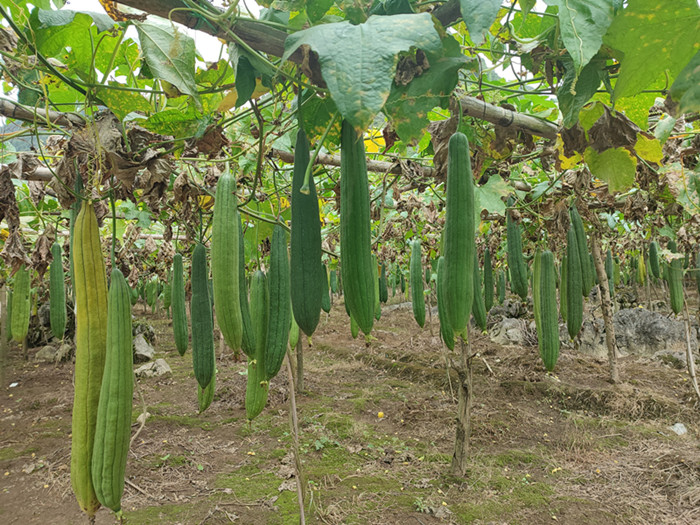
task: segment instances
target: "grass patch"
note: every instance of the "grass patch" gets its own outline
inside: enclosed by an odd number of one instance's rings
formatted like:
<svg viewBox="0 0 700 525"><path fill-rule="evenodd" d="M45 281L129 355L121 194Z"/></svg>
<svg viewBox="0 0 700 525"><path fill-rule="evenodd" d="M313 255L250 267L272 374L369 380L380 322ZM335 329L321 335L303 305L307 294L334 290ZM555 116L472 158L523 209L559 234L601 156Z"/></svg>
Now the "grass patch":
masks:
<svg viewBox="0 0 700 525"><path fill-rule="evenodd" d="M530 482L526 480L512 477L496 476L489 483L490 493L481 495L475 498L466 498L468 502L449 506L456 516L463 524L472 523L478 520L487 521L501 519L507 515L509 524L525 523L528 521L518 521L517 512L525 508L530 509L550 509L549 499L554 492L550 485L539 482Z"/></svg>
<svg viewBox="0 0 700 525"><path fill-rule="evenodd" d="M327 476L331 476L336 475L342 477L354 473L364 462L362 458L355 454L350 453L348 450L340 446L333 446L331 445L317 451L311 451L304 455L304 472L308 479L313 480L319 480Z"/></svg>
<svg viewBox="0 0 700 525"><path fill-rule="evenodd" d="M278 493L278 488L283 481L272 473L261 471L259 467L251 464L242 466L235 471L225 474L217 476L213 486L220 488L226 488L230 489L238 500L249 503L257 501L261 499L268 499Z"/></svg>
<svg viewBox="0 0 700 525"><path fill-rule="evenodd" d="M209 431L218 426L218 423L212 423L208 421L205 421L196 416L179 415L175 414L165 415L153 414L150 419L153 421L160 421L182 427L193 428L199 428L205 431Z"/></svg>
<svg viewBox="0 0 700 525"><path fill-rule="evenodd" d="M158 469L167 466L175 468L190 465L191 461L187 456L175 454L167 454L163 455L159 454L150 454L143 459L149 469Z"/></svg>
<svg viewBox="0 0 700 525"><path fill-rule="evenodd" d="M534 452L526 450L512 449L492 456L492 465L499 467L512 467L519 464L538 465L547 464L542 457Z"/></svg>
<svg viewBox="0 0 700 525"><path fill-rule="evenodd" d="M165 505L148 507L130 512L125 509L124 515L127 521L130 525L149 525L155 523L200 523L202 514L206 514L206 506L199 510L190 503L184 504L169 504Z"/></svg>
<svg viewBox="0 0 700 525"><path fill-rule="evenodd" d="M0 461L5 461L27 456L31 456L32 453L37 453L39 449L38 447L29 447L22 450L18 450L12 447L5 447L0 449Z"/></svg>

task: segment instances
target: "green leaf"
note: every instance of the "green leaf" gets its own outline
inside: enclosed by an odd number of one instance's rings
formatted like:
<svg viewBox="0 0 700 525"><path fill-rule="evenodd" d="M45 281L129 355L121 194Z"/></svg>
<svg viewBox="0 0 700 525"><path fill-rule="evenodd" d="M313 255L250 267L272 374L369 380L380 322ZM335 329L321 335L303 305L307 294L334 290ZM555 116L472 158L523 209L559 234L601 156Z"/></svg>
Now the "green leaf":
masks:
<svg viewBox="0 0 700 525"><path fill-rule="evenodd" d="M333 5L334 0L312 0L307 3L306 8L306 12L308 16L310 21L314 23L320 20Z"/></svg>
<svg viewBox="0 0 700 525"><path fill-rule="evenodd" d="M117 24L108 15L92 12L65 10L51 10L39 9L37 14L41 29L52 27L68 25L73 21L76 15L86 15L91 18L97 27L99 32L106 31L111 29Z"/></svg>
<svg viewBox="0 0 700 525"><path fill-rule="evenodd" d="M371 17L364 24L352 25L348 21L316 26L293 34L286 38L283 61L302 45L308 45L318 53L323 77L342 116L359 130L365 130L383 106L390 93L398 53L416 47L428 52L438 52L441 48L441 41L429 13Z"/></svg>
<svg viewBox="0 0 700 525"><path fill-rule="evenodd" d="M501 6L501 0L459 0L462 17L468 29L472 42L477 45L483 42L489 29L496 19Z"/></svg>
<svg viewBox="0 0 700 525"><path fill-rule="evenodd" d="M34 69L29 69L31 70L17 71L17 76L22 82L19 87L17 97L17 101L21 104L28 106L34 106L41 98L43 96L43 92L39 89L32 86L38 86L40 78L38 70Z"/></svg>
<svg viewBox="0 0 700 525"><path fill-rule="evenodd" d="M522 16L526 18L531 9L535 6L536 2L536 0L519 0L519 4L522 11Z"/></svg>
<svg viewBox="0 0 700 525"><path fill-rule="evenodd" d="M608 149L600 153L589 147L584 154L584 159L588 166L593 176L607 183L610 194L611 193L623 192L634 186L637 161L625 148L614 148Z"/></svg>
<svg viewBox="0 0 700 525"><path fill-rule="evenodd" d="M657 0L633 0L613 21L604 40L607 45L623 53L620 71L614 92L615 99L631 96L642 91L658 78L661 73L668 70L671 80L676 77L697 51L695 47L700 39L700 11L696 0L680 0L661 2Z"/></svg>
<svg viewBox="0 0 700 525"><path fill-rule="evenodd" d="M256 52L252 52L238 45L229 45L230 55L230 60L232 64L238 64L241 58L244 57L249 61L251 66L257 71L257 76L264 76L272 77L277 74L277 70L258 53Z"/></svg>
<svg viewBox="0 0 700 525"><path fill-rule="evenodd" d="M679 105L678 111L680 115L687 112L696 112L700 111L700 51L698 51L689 63L680 73L671 87L670 94L673 100L677 101Z"/></svg>
<svg viewBox="0 0 700 525"><path fill-rule="evenodd" d="M605 60L597 60L597 59L588 63L581 71L577 78L577 73L571 60L564 61L565 73L562 84L557 90L557 96L560 109L563 115L563 122L565 127L569 128L573 126L578 122L580 110L595 94L605 74Z"/></svg>
<svg viewBox="0 0 700 525"><path fill-rule="evenodd" d="M370 10L370 15L383 15L381 16L400 14L409 14L414 12L409 0L380 0L375 2L375 3Z"/></svg>
<svg viewBox="0 0 700 525"><path fill-rule="evenodd" d="M579 121L583 129L587 132L604 113L605 111L605 105L598 101L595 101L586 107L580 110Z"/></svg>
<svg viewBox="0 0 700 525"><path fill-rule="evenodd" d="M237 91L238 97L235 108L237 108L248 102L256 87L256 71L251 64L247 57L243 56L239 56L236 68L235 85Z"/></svg>
<svg viewBox="0 0 700 525"><path fill-rule="evenodd" d="M151 213L148 211L139 209L138 205L130 201L124 201L119 205L119 209L123 214L126 220L137 220L137 226L143 228L148 228L151 224Z"/></svg>
<svg viewBox="0 0 700 525"><path fill-rule="evenodd" d="M358 0L335 0L336 7L345 15L345 20L348 21L354 25L363 23L367 21L367 15L365 12L363 2L359 2Z"/></svg>
<svg viewBox="0 0 700 525"><path fill-rule="evenodd" d="M167 109L150 116L142 125L147 129L165 135L171 135L177 139L202 136L207 127L214 121L211 116L199 116L193 107L186 110L176 109Z"/></svg>
<svg viewBox="0 0 700 525"><path fill-rule="evenodd" d="M182 93L192 96L197 104L200 105L194 77L195 65L195 47L194 40L180 32L173 26L169 28L149 23L137 23L136 25L142 50L146 61L154 77L164 80L176 86Z"/></svg>
<svg viewBox="0 0 700 525"><path fill-rule="evenodd" d="M312 143L320 139L329 124L331 118L338 113L338 111L332 99L329 97L322 98L314 96L308 100L306 100L303 109L303 124L307 135ZM341 121L338 117L327 136L326 143L339 144L340 140Z"/></svg>
<svg viewBox="0 0 700 525"><path fill-rule="evenodd" d="M385 113L392 123L401 140L408 144L412 139L421 137L429 122L427 113L436 106L442 105L447 102L450 94L458 82L458 70L471 60L463 56L459 58L453 57L444 57L431 64L430 68L421 75L413 79L408 85L402 86L393 85L385 106Z"/></svg>
<svg viewBox="0 0 700 525"><path fill-rule="evenodd" d="M103 43L100 47L101 51L95 57L95 68L102 73L111 73L117 77L123 75L130 78L132 72L138 69L141 64L140 50L138 44L133 40L129 38L124 39L119 45L119 40L118 35L114 35L116 36L103 39ZM112 70L108 72L107 69L111 64ZM117 44L120 48L115 51Z"/></svg>
<svg viewBox="0 0 700 525"><path fill-rule="evenodd" d="M151 113L152 107L148 100L138 93L131 91L111 89L107 87L103 88L98 88L96 93L99 99L116 115L119 120L123 120L126 115L133 112ZM116 86L121 86L116 82L110 82L109 85Z"/></svg>
<svg viewBox="0 0 700 525"><path fill-rule="evenodd" d="M573 61L576 74L580 74L585 66L595 56L603 42L603 37L606 33L613 19L613 7L610 0L544 0L549 6L558 6L558 16L562 40Z"/></svg>
<svg viewBox="0 0 700 525"><path fill-rule="evenodd" d="M70 68L75 68L76 72L86 74L92 71L91 66L92 52L90 38L93 20L90 16L81 13L71 12L69 16L54 20L54 22L62 21L62 24L43 24L42 19L47 12L37 10L31 14L31 23L34 33L34 40L39 51L47 57L57 58Z"/></svg>
<svg viewBox="0 0 700 525"><path fill-rule="evenodd" d="M667 115L658 122L656 127L654 131L654 136L663 144L667 141L671 134L675 126L677 119L669 115Z"/></svg>
<svg viewBox="0 0 700 525"><path fill-rule="evenodd" d="M502 198L510 194L511 190L507 184L500 175L492 175L484 185L475 187L475 210L477 218L477 223L480 219L480 212L485 209L490 214L497 214L505 217L506 206Z"/></svg>
<svg viewBox="0 0 700 525"><path fill-rule="evenodd" d="M533 201L535 201L548 191L552 191L554 189L558 189L562 186L561 181L558 181L553 184L551 180L547 180L540 182L533 186L531 192L531 197Z"/></svg>

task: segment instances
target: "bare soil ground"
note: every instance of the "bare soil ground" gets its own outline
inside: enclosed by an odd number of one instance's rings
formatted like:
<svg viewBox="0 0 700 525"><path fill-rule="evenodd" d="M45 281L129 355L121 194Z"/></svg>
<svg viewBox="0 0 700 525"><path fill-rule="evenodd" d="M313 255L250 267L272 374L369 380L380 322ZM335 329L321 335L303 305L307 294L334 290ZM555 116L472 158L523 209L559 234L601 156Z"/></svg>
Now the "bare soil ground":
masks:
<svg viewBox="0 0 700 525"><path fill-rule="evenodd" d="M476 360L471 465L466 479L449 476L456 406L445 364L448 357L439 340L437 319L433 318L432 329L419 330L408 307L386 308L370 340L352 339L342 304L336 304L328 318L324 315L311 347L304 341L305 393L297 396L301 453L307 489L306 522L317 524L653 524L700 524L700 414L685 371L630 356L621 361L622 385L608 384L605 364L564 349L554 375L546 375L535 348L500 347L481 334L474 337L473 348L481 354ZM172 376L139 380L134 398L133 433L144 401L150 416L130 449L123 506L129 524L296 524L300 520L293 469L286 368L272 382L268 407L249 425L243 408L246 366L228 351L218 358L217 390L212 407L199 416L190 353L180 358L175 349L168 319L146 315L157 331L156 353L172 366ZM25 362L16 346L11 349L0 400L0 522L7 524L87 524L71 492L69 470L73 364L54 365ZM112 511L100 509L96 524L115 523ZM681 421L689 433L679 437L668 428Z"/></svg>

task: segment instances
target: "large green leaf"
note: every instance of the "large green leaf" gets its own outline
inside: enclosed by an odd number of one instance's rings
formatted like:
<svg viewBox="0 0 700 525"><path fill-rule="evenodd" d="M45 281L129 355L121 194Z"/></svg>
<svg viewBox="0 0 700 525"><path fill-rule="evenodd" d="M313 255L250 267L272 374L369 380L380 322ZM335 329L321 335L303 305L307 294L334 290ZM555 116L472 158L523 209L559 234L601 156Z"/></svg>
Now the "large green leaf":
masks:
<svg viewBox="0 0 700 525"><path fill-rule="evenodd" d="M172 108L161 111L150 116L147 120L142 123L143 127L160 134L167 135L171 135L177 139L182 138L197 137L201 137L213 120L211 116L201 116L192 108L188 108L184 110Z"/></svg>
<svg viewBox="0 0 700 525"><path fill-rule="evenodd" d="M112 29L116 24L108 15L92 12L65 10L38 9L37 16L42 29L51 27L64 26L70 24L74 19L76 15L86 15L92 19L100 32Z"/></svg>
<svg viewBox="0 0 700 525"><path fill-rule="evenodd" d="M320 20L333 5L335 0L313 0L308 2L306 6L306 11L309 18L314 23Z"/></svg>
<svg viewBox="0 0 700 525"><path fill-rule="evenodd" d="M477 45L483 42L489 29L496 19L501 5L501 0L459 0L461 13L470 35L472 41Z"/></svg>
<svg viewBox="0 0 700 525"><path fill-rule="evenodd" d="M402 86L393 85L391 93L385 104L385 113L392 123L401 140L407 143L415 138L419 138L429 123L428 112L436 106L442 106L447 100L458 81L458 70L471 61L467 57L461 57L444 57L431 64L430 68L421 75L413 79L408 85Z"/></svg>
<svg viewBox="0 0 700 525"><path fill-rule="evenodd" d="M670 93L672 98L679 103L678 113L693 112L700 111L700 51L698 51L693 58L684 69L680 73L671 87Z"/></svg>
<svg viewBox="0 0 700 525"><path fill-rule="evenodd" d="M413 13L414 11L409 0L377 0L370 10L370 15L385 15L406 14Z"/></svg>
<svg viewBox="0 0 700 525"><path fill-rule="evenodd" d="M696 47L700 37L700 10L696 0L631 0L621 14L614 19L604 40L606 44L623 53L620 71L614 92L615 99L631 96L642 91L658 78L662 72L667 71L673 80L697 51Z"/></svg>
<svg viewBox="0 0 700 525"><path fill-rule="evenodd" d="M603 41L603 37L607 31L613 19L613 8L611 0L545 0L548 5L558 7L559 26L563 42L573 61L576 74L580 74L588 62L596 55Z"/></svg>
<svg viewBox="0 0 700 525"><path fill-rule="evenodd" d="M71 12L59 17L49 16L51 12L37 10L32 13L30 21L34 34L34 40L38 49L44 56L56 58L73 70L75 74L85 77L92 72L91 64L92 58L91 27L93 23L92 17L86 14ZM44 18L47 18L49 23L45 23Z"/></svg>
<svg viewBox="0 0 700 525"><path fill-rule="evenodd" d="M579 112L582 108L595 94L605 74L605 60L600 60L596 59L585 66L580 72L577 80L577 74L573 61L564 61L565 73L562 84L557 90L557 95L559 106L563 116L564 127L569 128L573 126L578 122Z"/></svg>
<svg viewBox="0 0 700 525"><path fill-rule="evenodd" d="M193 39L177 30L174 26L166 27L149 23L138 23L136 25L142 50L146 61L154 77L164 80L176 86L180 92L192 96L199 105L197 90L194 78L195 66L195 45Z"/></svg>
<svg viewBox="0 0 700 525"><path fill-rule="evenodd" d="M305 103L303 107L303 125L310 142L313 143L320 139L327 128L331 119L337 115L338 111L333 101L330 97L323 98L312 95ZM336 118L334 124L331 128L326 138L326 144L339 144L340 140L341 123L341 119Z"/></svg>
<svg viewBox="0 0 700 525"><path fill-rule="evenodd" d="M634 187L637 161L626 148L612 148L605 150L601 153L596 152L593 148L589 147L584 154L584 158L593 176L607 183L608 187L610 193L622 192Z"/></svg>
<svg viewBox="0 0 700 525"><path fill-rule="evenodd" d="M360 131L367 128L376 114L380 111L390 93L398 53L416 47L428 52L438 52L441 48L441 41L429 13L406 15L372 16L363 24L353 25L348 21L315 26L291 35L285 41L284 61L301 45L308 45L318 54L323 77L342 116Z"/></svg>
<svg viewBox="0 0 700 525"><path fill-rule="evenodd" d="M137 112L148 113L152 111L152 107L149 101L137 92L113 89L106 87L97 89L97 95L102 102L121 120L130 113ZM120 86L115 81L108 84L115 86Z"/></svg>
<svg viewBox="0 0 700 525"><path fill-rule="evenodd" d="M486 210L490 214L497 214L505 217L506 206L502 198L510 194L512 190L500 175L492 175L484 185L475 187L474 193L475 195L475 211L477 218L477 223L480 219L480 214L482 210Z"/></svg>

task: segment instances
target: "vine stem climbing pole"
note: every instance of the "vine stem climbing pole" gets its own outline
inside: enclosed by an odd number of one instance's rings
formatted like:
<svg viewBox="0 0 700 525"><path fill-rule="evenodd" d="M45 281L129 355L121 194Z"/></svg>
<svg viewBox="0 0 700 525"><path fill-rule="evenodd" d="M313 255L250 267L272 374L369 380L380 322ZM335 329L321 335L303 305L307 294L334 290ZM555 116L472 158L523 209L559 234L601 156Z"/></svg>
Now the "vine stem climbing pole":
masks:
<svg viewBox="0 0 700 525"><path fill-rule="evenodd" d="M691 344L690 327L690 317L687 304L687 300L684 301L685 323L686 355L688 371L694 390L699 400L700 400L700 389L698 385L693 353Z"/></svg>
<svg viewBox="0 0 700 525"><path fill-rule="evenodd" d="M8 299L7 288L4 284L0 289L0 384L5 384L5 375L8 344L7 327L7 313Z"/></svg>
<svg viewBox="0 0 700 525"><path fill-rule="evenodd" d="M298 505L300 513L299 524L304 525L306 523L304 510L305 492L305 486L301 460L299 452L299 432L298 419L295 396L295 384L289 353L286 353L285 359L289 383L290 381L289 396L290 407L289 418L289 422L294 441L293 444L294 463L297 486Z"/></svg>
<svg viewBox="0 0 700 525"><path fill-rule="evenodd" d="M427 301L428 320L428 324L429 330L431 337L435 334L433 333L432 316L432 309L431 300L432 288L429 282L427 286L428 288Z"/></svg>
<svg viewBox="0 0 700 525"><path fill-rule="evenodd" d="M609 378L612 383L616 383L620 382L617 361L617 350L614 327L613 316L613 307L610 293L608 280L603 258L600 247L600 233L596 227L591 237L592 253L598 277L601 300L602 313L604 322L606 342L608 353L609 372L610 376Z"/></svg>
<svg viewBox="0 0 700 525"><path fill-rule="evenodd" d="M296 346L296 387L298 393L302 393L304 389L304 383L303 360L303 343L301 333Z"/></svg>
<svg viewBox="0 0 700 525"><path fill-rule="evenodd" d="M456 424L455 446L451 466L451 471L453 475L462 477L466 474L468 457L469 441L471 430L471 410L473 402L472 356L471 351L471 344L469 336L469 330L467 326L467 342L460 336L460 362L458 366L453 365L459 378L458 391L458 406Z"/></svg>

